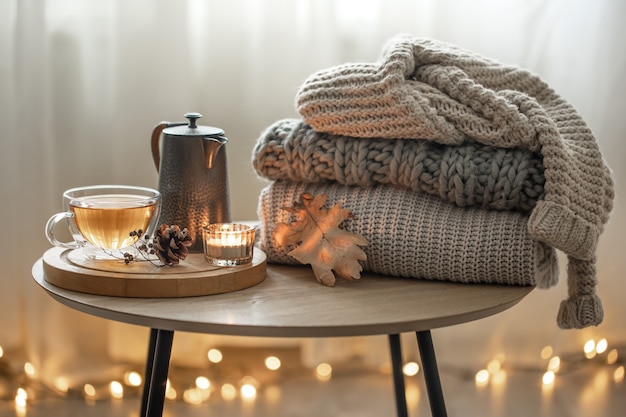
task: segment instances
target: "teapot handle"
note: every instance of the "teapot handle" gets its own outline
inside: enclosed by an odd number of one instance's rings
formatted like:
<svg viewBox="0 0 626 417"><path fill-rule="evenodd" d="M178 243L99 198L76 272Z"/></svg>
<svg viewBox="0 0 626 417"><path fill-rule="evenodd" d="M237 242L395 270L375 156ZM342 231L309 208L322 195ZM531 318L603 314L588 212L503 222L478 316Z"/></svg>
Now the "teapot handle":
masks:
<svg viewBox="0 0 626 417"><path fill-rule="evenodd" d="M160 136L162 132L170 123L164 121L155 126L153 130L151 140L151 146L152 154L154 162L157 172L159 171L160 161L160 153L159 142Z"/></svg>
<svg viewBox="0 0 626 417"><path fill-rule="evenodd" d="M160 154L159 141L161 134L164 129L168 127L186 125L186 122L177 122L173 123L165 121L163 121L156 125L152 133L151 142L151 149L154 162L157 172L159 171L160 161Z"/></svg>

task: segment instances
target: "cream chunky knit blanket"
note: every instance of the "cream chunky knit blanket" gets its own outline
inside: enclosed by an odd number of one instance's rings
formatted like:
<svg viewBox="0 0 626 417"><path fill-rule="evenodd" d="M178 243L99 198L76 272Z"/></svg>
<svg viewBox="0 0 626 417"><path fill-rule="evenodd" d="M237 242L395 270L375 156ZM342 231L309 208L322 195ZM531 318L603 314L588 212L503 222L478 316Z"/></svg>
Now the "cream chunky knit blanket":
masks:
<svg viewBox="0 0 626 417"><path fill-rule="evenodd" d="M564 328L579 328L599 324L603 317L602 305L596 293L595 254L598 240L613 205L613 182L591 130L573 108L538 77L522 69L501 64L450 44L407 36L398 36L385 45L380 60L370 63L346 64L318 72L308 78L297 93L296 105L304 121L316 131L359 138L380 138L414 140L428 140L448 146L474 142L499 148L519 148L540 154L543 159L545 184L543 197L531 211L527 225L529 237L568 254L568 299L562 303L558 316L558 324Z"/></svg>
<svg viewBox="0 0 626 417"><path fill-rule="evenodd" d="M498 210L515 210L529 212L543 196L544 172L542 157L528 150L511 148L498 148L471 142L448 146L427 140L413 140L370 138L355 138L318 132L301 120L285 119L273 124L263 132L257 141L253 154L253 165L259 175L271 180L288 180L296 182L311 182L334 181L342 184L369 187L378 184L394 185L406 189L434 195L463 207L472 206Z"/></svg>

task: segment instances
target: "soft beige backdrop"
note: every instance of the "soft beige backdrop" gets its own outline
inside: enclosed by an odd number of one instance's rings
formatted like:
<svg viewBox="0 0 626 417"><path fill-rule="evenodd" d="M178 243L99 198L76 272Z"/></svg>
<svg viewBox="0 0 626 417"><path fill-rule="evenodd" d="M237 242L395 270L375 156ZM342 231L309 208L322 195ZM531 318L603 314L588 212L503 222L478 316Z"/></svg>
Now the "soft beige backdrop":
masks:
<svg viewBox="0 0 626 417"><path fill-rule="evenodd" d="M619 0L484 1L444 0L265 0L203 1L108 0L93 2L74 0L0 0L0 122L2 150L0 154L2 227L0 289L0 343L8 353L22 348L44 378L106 368L114 359L144 360L147 332L134 327L110 323L75 312L54 302L33 284L29 271L33 263L49 246L42 233L47 217L60 209L60 195L65 188L93 183L122 183L156 186L156 175L149 151L149 135L154 125L161 120L180 120L186 111L203 112L202 123L222 127L230 139L227 150L233 215L240 219L255 219L257 195L265 183L254 176L250 161L251 148L260 132L277 119L296 116L292 99L300 83L313 71L349 61L370 61L377 58L383 43L396 33L405 32L452 42L490 57L535 71L577 108L594 131L616 178L617 204L598 251L599 293L605 303L606 317L601 327L580 331L559 331L554 322L559 301L565 297L564 276L556 289L536 291L513 310L486 320L433 333L441 360L480 366L498 352L519 360L536 360L540 347L549 344L562 351L578 350L587 338L607 337L610 343L625 342L626 293L624 241L626 214L623 208L626 149L626 48L626 3ZM262 344L297 343L303 345L303 362L313 364L320 360L339 361L359 354L373 365L387 358L385 338L280 341L241 339L184 334L176 336L174 361L205 364L207 347L217 344Z"/></svg>

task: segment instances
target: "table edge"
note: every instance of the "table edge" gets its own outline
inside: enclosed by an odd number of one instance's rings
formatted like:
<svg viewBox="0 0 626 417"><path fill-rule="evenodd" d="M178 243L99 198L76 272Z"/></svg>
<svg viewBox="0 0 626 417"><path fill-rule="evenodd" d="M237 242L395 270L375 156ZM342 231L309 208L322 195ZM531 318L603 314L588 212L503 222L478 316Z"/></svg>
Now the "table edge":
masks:
<svg viewBox="0 0 626 417"><path fill-rule="evenodd" d="M51 297L62 304L73 309L93 316L124 323L157 329L232 336L302 338L342 337L408 333L445 327L466 323L488 317L504 311L516 305L535 288L531 286L521 287L526 291L520 291L520 295L510 301L497 304L491 307L469 313L445 316L426 320L422 319L397 323L378 323L362 325L340 326L301 327L295 326L260 326L195 322L138 315L113 310L81 303L64 296L64 292L71 293L75 291L63 289L47 282L44 278L43 262L41 258L34 263L32 270L32 275L35 282ZM42 278L38 280L37 273Z"/></svg>

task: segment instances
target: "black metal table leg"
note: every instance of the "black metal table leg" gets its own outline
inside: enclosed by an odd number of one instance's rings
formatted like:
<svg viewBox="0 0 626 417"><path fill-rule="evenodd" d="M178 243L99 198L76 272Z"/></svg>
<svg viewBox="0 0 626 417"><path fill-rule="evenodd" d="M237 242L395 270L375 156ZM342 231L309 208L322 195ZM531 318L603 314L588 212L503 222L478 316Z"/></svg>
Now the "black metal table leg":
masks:
<svg viewBox="0 0 626 417"><path fill-rule="evenodd" d="M146 384L144 387L144 396L146 388L148 390L145 411L145 417L161 417L163 412L167 379L174 333L173 331L157 329L154 344L154 352L150 376L146 375ZM151 366L147 364L146 369ZM152 333L151 335L151 343L152 341Z"/></svg>
<svg viewBox="0 0 626 417"><path fill-rule="evenodd" d="M418 344L424 372L424 376L431 410L433 417L447 417L447 415L436 359L430 330L416 332Z"/></svg>
<svg viewBox="0 0 626 417"><path fill-rule="evenodd" d="M140 413L140 417L146 417L147 413L147 406L151 383L152 373L153 368L156 345L158 330L153 328L152 327L150 334L149 344L147 357L145 371L144 385L142 395L141 408Z"/></svg>
<svg viewBox="0 0 626 417"><path fill-rule="evenodd" d="M392 368L395 394L397 413L398 417L408 417L408 413L406 399L404 379L402 368L402 356L400 340L400 334L389 334L389 341L392 364Z"/></svg>

